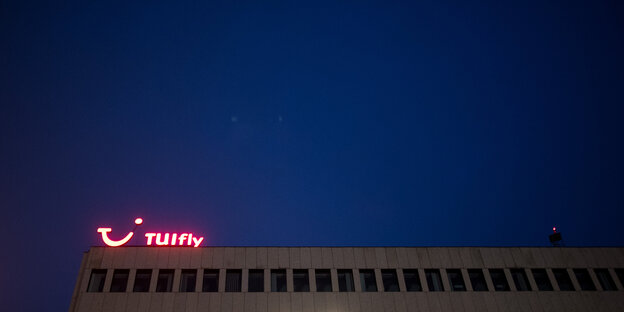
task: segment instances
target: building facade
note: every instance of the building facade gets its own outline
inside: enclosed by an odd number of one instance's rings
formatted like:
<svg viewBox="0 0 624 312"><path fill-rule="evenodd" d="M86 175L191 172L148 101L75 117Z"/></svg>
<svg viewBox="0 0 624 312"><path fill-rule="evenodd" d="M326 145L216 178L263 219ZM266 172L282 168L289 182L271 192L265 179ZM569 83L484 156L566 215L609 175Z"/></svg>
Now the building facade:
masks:
<svg viewBox="0 0 624 312"><path fill-rule="evenodd" d="M93 247L84 254L69 310L73 312L126 311L157 311L294 312L359 311L363 312L406 311L624 311L624 248L516 247L205 247Z"/></svg>

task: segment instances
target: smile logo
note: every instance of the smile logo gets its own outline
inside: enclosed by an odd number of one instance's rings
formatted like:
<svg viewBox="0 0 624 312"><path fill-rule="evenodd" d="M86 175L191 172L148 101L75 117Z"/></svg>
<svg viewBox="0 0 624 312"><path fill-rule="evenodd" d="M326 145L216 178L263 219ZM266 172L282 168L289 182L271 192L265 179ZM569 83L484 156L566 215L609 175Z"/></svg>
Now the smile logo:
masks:
<svg viewBox="0 0 624 312"><path fill-rule="evenodd" d="M102 234L102 239L106 245L113 247L116 247L121 246L127 243L132 237L136 228L137 227L143 223L143 222L142 218L138 218L134 220L136 225L135 228L122 239L117 241L112 240L109 238L107 233L111 232L113 230L110 228L99 228L98 227L97 232Z"/></svg>
<svg viewBox="0 0 624 312"><path fill-rule="evenodd" d="M145 233L146 241L146 245L152 245L152 241L157 246L186 246L199 247L204 239L204 237L197 236L192 233ZM126 235L123 239L116 241L109 238L107 233L112 232L112 228L106 228L102 227L97 229L97 232L100 233L105 244L111 247L116 247L124 245L132 238L137 227L143 223L143 218L138 218L134 220L136 225L133 230Z"/></svg>

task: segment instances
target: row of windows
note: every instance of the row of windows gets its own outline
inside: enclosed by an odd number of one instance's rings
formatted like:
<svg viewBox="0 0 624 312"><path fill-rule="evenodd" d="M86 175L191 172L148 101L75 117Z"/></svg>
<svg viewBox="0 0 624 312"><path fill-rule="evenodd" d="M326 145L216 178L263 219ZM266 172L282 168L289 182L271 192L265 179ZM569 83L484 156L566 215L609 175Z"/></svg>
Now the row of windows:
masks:
<svg viewBox="0 0 624 312"><path fill-rule="evenodd" d="M225 269L225 282L224 289L219 290L219 269L204 269L201 286L201 292L242 292L242 269ZM553 285L546 269L539 268L527 270L520 268L508 269L517 291L533 291L527 272L531 273L538 291L553 291ZM155 292L172 292L175 269L158 269ZM310 292L309 269L293 269L292 280L293 292ZM129 280L130 269L114 269L109 292L126 292ZM270 269L270 292L287 292L287 275L285 269ZM132 292L149 292L151 287L152 269L137 269ZM331 271L327 269L314 269L314 275L317 292L333 292ZM196 292L197 269L181 269L179 292ZM378 292L378 286L374 269L359 269L360 284L362 292ZM467 269L468 279L474 291L490 291L483 269ZM400 292L396 269L381 269L382 290L386 292ZM406 291L424 291L418 269L402 269ZM445 291L440 269L423 269L428 291ZM511 291L504 269L487 269L494 291ZM352 269L337 269L338 292L355 292L353 273ZM248 269L248 292L264 292L264 269ZM596 287L587 268L571 269L582 291L595 291ZM451 291L467 291L465 280L460 269L445 269ZM107 269L92 269L87 292L103 292ZM566 269L551 269L554 278L561 291L577 291ZM614 291L618 289L608 269L593 269L603 291ZM614 269L620 281L624 286L624 269Z"/></svg>

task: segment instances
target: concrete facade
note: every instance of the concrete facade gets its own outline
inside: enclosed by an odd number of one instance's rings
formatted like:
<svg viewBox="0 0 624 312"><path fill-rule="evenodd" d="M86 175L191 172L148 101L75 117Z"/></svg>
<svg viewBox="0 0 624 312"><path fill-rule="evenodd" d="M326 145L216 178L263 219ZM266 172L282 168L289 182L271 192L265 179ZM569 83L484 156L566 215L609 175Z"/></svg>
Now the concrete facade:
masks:
<svg viewBox="0 0 624 312"><path fill-rule="evenodd" d="M93 247L84 254L70 306L69 312L130 311L171 311L282 312L286 311L301 312L350 311L356 312L412 311L624 311L624 286L615 271L624 268L624 248L497 247L209 247L199 248L177 247ZM172 292L155 292L158 269L175 269ZM226 269L242 269L242 292L224 292ZM331 269L333 292L316 292L314 269ZM204 269L219 269L219 292L202 292L202 278ZM133 292L136 269L153 269L149 292ZM264 269L264 292L247 292L248 269ZM270 269L287 269L287 292L271 292ZM337 269L353 269L355 292L338 292ZM126 292L109 292L115 269L130 269ZM197 269L195 292L179 292L181 269ZM293 292L293 269L308 269L310 292ZM361 292L359 269L374 269L378 292ZM86 292L93 269L107 269L103 292ZM381 269L396 269L400 292L384 292ZM483 269L489 291L473 291L467 269ZM429 291L424 269L440 269L444 292ZM531 269L546 269L554 291L538 291ZM417 269L423 291L406 291L403 269ZM495 291L488 269L504 269L510 291ZM509 271L516 268L525 269L532 291L518 291ZM566 269L576 291L561 291L553 274L552 268ZM460 269L467 291L451 291L446 269ZM596 291L583 291L573 271L578 268L588 269ZM607 269L615 283L617 290L607 291L603 289L595 273L596 268Z"/></svg>

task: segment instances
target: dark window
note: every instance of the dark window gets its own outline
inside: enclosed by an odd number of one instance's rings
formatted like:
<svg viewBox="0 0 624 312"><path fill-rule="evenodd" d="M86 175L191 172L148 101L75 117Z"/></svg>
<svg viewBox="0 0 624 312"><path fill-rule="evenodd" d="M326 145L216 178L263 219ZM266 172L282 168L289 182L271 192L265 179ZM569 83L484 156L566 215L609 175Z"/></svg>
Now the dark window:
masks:
<svg viewBox="0 0 624 312"><path fill-rule="evenodd" d="M539 291L553 291L553 288L547 273L545 269L531 269L536 284Z"/></svg>
<svg viewBox="0 0 624 312"><path fill-rule="evenodd" d="M140 269L136 271L136 272L133 290L133 292L148 292L149 290L150 283L151 279L152 271L151 269Z"/></svg>
<svg viewBox="0 0 624 312"><path fill-rule="evenodd" d="M197 273L195 269L185 269L181 271L180 286L179 291L182 292L193 292L195 291L196 281L196 277Z"/></svg>
<svg viewBox="0 0 624 312"><path fill-rule="evenodd" d="M250 271L249 269L248 286L248 292L263 292L264 290L264 270L260 269L251 269Z"/></svg>
<svg viewBox="0 0 624 312"><path fill-rule="evenodd" d="M510 290L508 282L503 269L490 269L489 271L495 291L508 291Z"/></svg>
<svg viewBox="0 0 624 312"><path fill-rule="evenodd" d="M227 270L226 271L226 280L225 291L228 292L241 292L241 285L242 271L239 269L229 269Z"/></svg>
<svg viewBox="0 0 624 312"><path fill-rule="evenodd" d="M286 277L286 270L282 269L274 269L276 270L271 270L271 291L274 292L286 292L287 290Z"/></svg>
<svg viewBox="0 0 624 312"><path fill-rule="evenodd" d="M358 272L360 272L360 276L361 288L363 292L377 292L377 287L375 275L374 270L370 269L362 269Z"/></svg>
<svg viewBox="0 0 624 312"><path fill-rule="evenodd" d="M219 278L219 270L217 269L205 269L203 275L202 293L203 292L218 292Z"/></svg>
<svg viewBox="0 0 624 312"><path fill-rule="evenodd" d="M614 281L611 276L608 270L609 269L595 269L594 271L599 282L603 290L608 291L613 291L617 290L617 288Z"/></svg>
<svg viewBox="0 0 624 312"><path fill-rule="evenodd" d="M441 277L440 272L438 269L426 269L425 272L425 276L426 278L429 291L444 291L444 287L443 286Z"/></svg>
<svg viewBox="0 0 624 312"><path fill-rule="evenodd" d="M616 269L614 269L615 272L623 287L624 285L624 269L620 268Z"/></svg>
<svg viewBox="0 0 624 312"><path fill-rule="evenodd" d="M317 292L331 292L332 290L331 278L331 274L329 269L317 269L316 271L315 269L316 280L316 284Z"/></svg>
<svg viewBox="0 0 624 312"><path fill-rule="evenodd" d="M93 269L90 278L87 290L87 292L102 292L103 290L104 285L106 277L107 271L106 269Z"/></svg>
<svg viewBox="0 0 624 312"><path fill-rule="evenodd" d="M174 271L173 269L161 269L159 271L156 289L156 292L171 292L172 290L172 285L173 281Z"/></svg>
<svg viewBox="0 0 624 312"><path fill-rule="evenodd" d="M403 271L404 279L406 287L406 291L422 291L422 287L421 283L417 269L404 269Z"/></svg>
<svg viewBox="0 0 624 312"><path fill-rule="evenodd" d="M341 292L351 292L355 291L354 286L353 274L351 269L338 269L337 272L339 288L340 293Z"/></svg>
<svg viewBox="0 0 624 312"><path fill-rule="evenodd" d="M384 289L385 292L398 292L399 290L398 279L397 274L395 269L382 269L381 272Z"/></svg>
<svg viewBox="0 0 624 312"><path fill-rule="evenodd" d="M552 269L553 273L561 291L573 291L575 290L569 275L566 269Z"/></svg>
<svg viewBox="0 0 624 312"><path fill-rule="evenodd" d="M110 292L125 292L127 287L129 274L129 270L127 269L115 269L114 272L110 290Z"/></svg>
<svg viewBox="0 0 624 312"><path fill-rule="evenodd" d="M581 290L586 291L594 291L597 289L596 288L587 269L573 269L573 271L580 286Z"/></svg>
<svg viewBox="0 0 624 312"><path fill-rule="evenodd" d="M528 277L524 269L523 269L517 268L519 269L510 269L511 273L514 283L516 287L517 291L531 291L531 287L529 282Z"/></svg>
<svg viewBox="0 0 624 312"><path fill-rule="evenodd" d="M293 290L296 292L308 292L310 291L309 286L309 274L307 269L296 269L294 270L293 271Z"/></svg>
<svg viewBox="0 0 624 312"><path fill-rule="evenodd" d="M473 290L474 291L488 291L488 289L484 274L482 270L483 269L468 269L468 273L469 277Z"/></svg>
<svg viewBox="0 0 624 312"><path fill-rule="evenodd" d="M452 291L466 291L465 283L460 269L447 269L447 274L450 286Z"/></svg>

